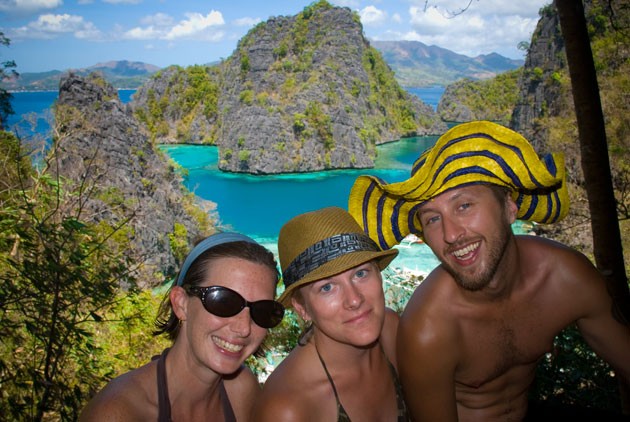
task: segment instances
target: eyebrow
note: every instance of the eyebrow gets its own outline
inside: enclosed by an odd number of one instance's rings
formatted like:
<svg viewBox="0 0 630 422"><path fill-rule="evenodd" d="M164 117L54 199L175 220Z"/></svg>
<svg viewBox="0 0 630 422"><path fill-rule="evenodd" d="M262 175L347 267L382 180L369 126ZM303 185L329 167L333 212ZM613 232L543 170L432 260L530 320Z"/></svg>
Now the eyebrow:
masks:
<svg viewBox="0 0 630 422"><path fill-rule="evenodd" d="M468 195L473 196L475 195L466 191L460 190L454 193L450 198L449 196L446 202L451 203L459 199ZM433 211L435 210L427 205L431 203L431 198L419 206L417 213L418 217L424 213Z"/></svg>

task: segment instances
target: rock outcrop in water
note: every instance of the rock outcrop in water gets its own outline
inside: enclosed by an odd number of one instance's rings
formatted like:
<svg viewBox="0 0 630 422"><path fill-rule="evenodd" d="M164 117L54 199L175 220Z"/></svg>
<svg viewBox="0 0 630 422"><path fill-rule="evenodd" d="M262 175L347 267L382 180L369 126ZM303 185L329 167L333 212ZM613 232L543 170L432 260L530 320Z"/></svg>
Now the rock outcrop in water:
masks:
<svg viewBox="0 0 630 422"><path fill-rule="evenodd" d="M181 177L168 162L167 157L155 148L126 105L120 102L117 91L96 74L85 77L69 74L61 80L58 100L55 107L55 116L60 132L56 139L59 162L59 174L73 181L87 180L86 186L95 185L97 190L90 193L88 202L84 206L95 223L102 221L114 226L129 219L127 232L133 249L128 252L137 259L141 275L140 280L148 284L162 281L156 275L161 273L173 275L180 264L172 247L174 236L187 245L204 230L211 227L207 211L199 212L198 204L193 203L192 195L183 188Z"/></svg>
<svg viewBox="0 0 630 422"><path fill-rule="evenodd" d="M447 128L430 106L423 103L400 87L378 51L371 47L363 35L358 15L347 8L333 7L324 0L306 8L296 16L272 18L254 27L239 43L234 53L207 76L208 84L216 83L219 89L216 97L209 95L197 103L197 110L184 121L164 118L170 129L166 130L157 116L145 117L161 103L167 111L177 98L166 92L175 80L182 80L182 74L164 73L138 92L133 103L136 113L159 142L210 142L219 146L219 168L227 171L260 174L316 171L329 169L373 167L377 144L398 140L402 137L442 133ZM204 133L186 130L203 109L204 117L196 120L198 128L207 125ZM182 126L185 130L172 130ZM206 101L216 101L216 105Z"/></svg>

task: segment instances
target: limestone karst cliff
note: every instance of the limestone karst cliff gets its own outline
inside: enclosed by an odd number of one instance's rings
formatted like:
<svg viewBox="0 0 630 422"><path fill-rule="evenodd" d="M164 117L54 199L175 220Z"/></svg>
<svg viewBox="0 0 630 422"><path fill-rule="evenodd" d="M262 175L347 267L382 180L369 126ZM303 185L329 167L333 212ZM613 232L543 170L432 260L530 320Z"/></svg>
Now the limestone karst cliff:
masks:
<svg viewBox="0 0 630 422"><path fill-rule="evenodd" d="M158 141L173 142L174 133L177 142L204 142L219 145L219 168L227 171L260 174L315 171L329 169L374 167L375 145L409 136L443 133L446 127L433 110L399 86L392 71L364 36L358 15L347 8L333 7L324 0L305 8L297 16L275 17L259 24L240 40L233 54L209 72L208 82L218 84L218 93L199 102L196 113L189 114L186 121L166 119L168 128L144 117L161 104L168 110L175 97L163 101L160 92L166 92L180 76L166 72L156 77L151 89L141 88L132 105ZM209 125L203 134L198 131L174 131L173 127L189 127L186 122L193 122L203 109L205 118L197 120Z"/></svg>
<svg viewBox="0 0 630 422"><path fill-rule="evenodd" d="M175 239L189 245L202 231L212 228L207 208L200 212L202 204L183 188L181 177L169 163L166 156L157 150L134 118L128 106L121 103L116 90L96 74L85 77L70 74L61 79L58 100L55 107L55 117L59 132L55 139L59 163L59 174L70 180L77 181L85 180L85 186L95 186L96 190L88 195L89 200L82 206L89 211L94 223L101 221L114 225L125 222L132 247L128 254L134 257L134 262L140 284L149 285L161 283L160 274L173 276L180 264L172 246Z"/></svg>

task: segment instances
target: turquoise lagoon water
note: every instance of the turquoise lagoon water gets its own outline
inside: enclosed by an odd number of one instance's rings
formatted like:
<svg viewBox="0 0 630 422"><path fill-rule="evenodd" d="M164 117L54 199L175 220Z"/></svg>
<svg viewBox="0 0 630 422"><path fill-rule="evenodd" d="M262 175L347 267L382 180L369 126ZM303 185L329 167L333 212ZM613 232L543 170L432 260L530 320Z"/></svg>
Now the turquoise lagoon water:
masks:
<svg viewBox="0 0 630 422"><path fill-rule="evenodd" d="M347 207L347 200L350 189L356 178L362 174L375 175L390 183L405 180L409 175L411 166L419 154L435 142L436 137L416 137L377 147L378 156L375 169L353 170L340 170L302 174L254 176L219 172L217 165L217 148L208 146L178 145L161 147L172 159L188 171L184 184L198 196L216 202L221 226L227 230L233 230L250 235L275 252L278 232L283 224L295 215L329 206ZM413 243L399 247L400 253L391 266L400 270L422 274L427 273L438 264L437 260L426 245Z"/></svg>
<svg viewBox="0 0 630 422"><path fill-rule="evenodd" d="M328 206L347 207L347 199L351 186L358 175L365 174L375 175L390 183L407 179L412 164L420 153L435 142L436 137L420 137L406 139L377 147L376 168L361 170L340 170L296 175L254 176L219 172L217 165L217 147L184 145L162 147L169 156L189 172L185 180L186 186L198 196L216 203L221 225L225 228L243 232L255 238L277 254L277 233L284 222L300 213ZM36 134L46 137L49 127L51 106L57 98L58 92L25 92L13 93L12 105L16 113L8 119L8 126L24 139ZM390 267L396 270L404 270L425 274L437 265L438 261L426 245L414 243L401 245L399 255ZM418 96L426 103L435 108L444 89L440 86L423 89L414 88L408 91ZM135 90L119 90L121 102L129 102Z"/></svg>

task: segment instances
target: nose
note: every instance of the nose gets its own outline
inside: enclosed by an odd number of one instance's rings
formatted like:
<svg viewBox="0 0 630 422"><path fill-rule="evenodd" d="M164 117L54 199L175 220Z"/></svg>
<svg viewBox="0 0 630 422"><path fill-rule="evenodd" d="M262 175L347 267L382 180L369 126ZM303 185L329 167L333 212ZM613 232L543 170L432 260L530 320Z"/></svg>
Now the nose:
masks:
<svg viewBox="0 0 630 422"><path fill-rule="evenodd" d="M351 309L355 309L361 306L364 300L364 297L361 291L355 283L349 282L345 290L345 303L347 308Z"/></svg>
<svg viewBox="0 0 630 422"><path fill-rule="evenodd" d="M451 244L456 242L464 233L464 227L454 218L449 218L442 215L442 225L444 240L447 243Z"/></svg>
<svg viewBox="0 0 630 422"><path fill-rule="evenodd" d="M230 329L236 334L241 337L246 337L250 334L251 330L251 325L253 322L251 318L250 311L249 307L245 307L242 311L230 318Z"/></svg>

